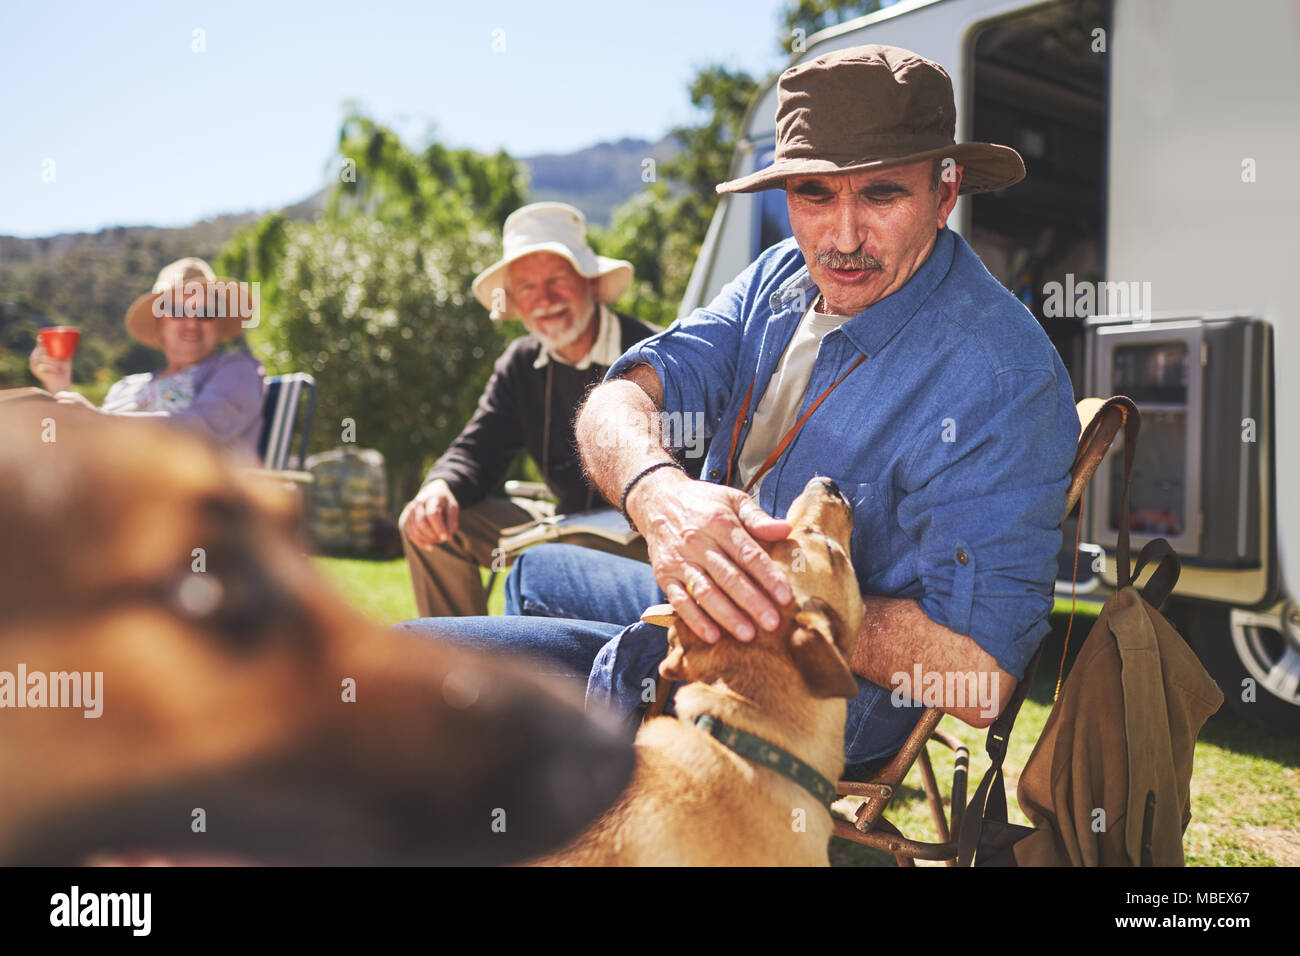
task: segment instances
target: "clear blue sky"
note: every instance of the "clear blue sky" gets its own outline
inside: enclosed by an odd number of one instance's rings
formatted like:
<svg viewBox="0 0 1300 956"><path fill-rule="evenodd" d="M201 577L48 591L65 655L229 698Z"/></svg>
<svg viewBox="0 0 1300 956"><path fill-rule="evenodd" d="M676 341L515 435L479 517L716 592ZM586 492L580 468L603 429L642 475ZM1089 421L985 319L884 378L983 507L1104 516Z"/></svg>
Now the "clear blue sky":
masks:
<svg viewBox="0 0 1300 956"><path fill-rule="evenodd" d="M760 75L785 65L775 46L782 0L512 0L508 2L381 0L167 2L39 0L6 4L0 31L0 235L36 236L138 224L179 225L220 213L270 209L298 200L322 186L345 101L350 99L415 142L432 126L446 144L525 155L569 150L624 136L656 139L673 125L694 120L685 87L697 68L716 61ZM193 52L195 28L202 30L206 52ZM42 179L52 159L54 182ZM494 39L504 40L504 52L493 52Z"/></svg>

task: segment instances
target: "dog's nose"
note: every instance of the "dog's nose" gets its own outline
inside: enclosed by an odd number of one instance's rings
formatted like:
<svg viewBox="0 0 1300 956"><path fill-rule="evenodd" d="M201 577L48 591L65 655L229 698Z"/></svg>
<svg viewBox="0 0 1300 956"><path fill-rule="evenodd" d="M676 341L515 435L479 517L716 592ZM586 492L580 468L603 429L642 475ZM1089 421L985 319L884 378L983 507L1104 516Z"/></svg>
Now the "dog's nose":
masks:
<svg viewBox="0 0 1300 956"><path fill-rule="evenodd" d="M834 480L828 477L823 476L819 476L813 480L822 486L825 491L834 496L847 505L852 505Z"/></svg>

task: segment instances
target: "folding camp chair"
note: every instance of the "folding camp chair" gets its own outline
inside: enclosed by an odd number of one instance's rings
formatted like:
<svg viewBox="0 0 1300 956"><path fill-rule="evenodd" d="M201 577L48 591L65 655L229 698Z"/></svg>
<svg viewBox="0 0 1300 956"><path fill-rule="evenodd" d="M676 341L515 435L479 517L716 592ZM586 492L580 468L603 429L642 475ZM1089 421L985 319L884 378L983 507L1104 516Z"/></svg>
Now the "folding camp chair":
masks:
<svg viewBox="0 0 1300 956"><path fill-rule="evenodd" d="M314 378L305 372L269 377L263 407L263 427L259 442L259 453L265 468L278 471L289 470L302 471L314 412L316 385ZM299 411L304 395L306 399L306 414L299 423ZM297 441L297 454L292 453L295 437Z"/></svg>
<svg viewBox="0 0 1300 956"><path fill-rule="evenodd" d="M303 470L314 413L316 386L314 378L305 372L269 377L263 403L263 424L258 446L262 467L248 470L250 474L302 484L311 484L311 475ZM300 416L300 411L305 404L305 414Z"/></svg>
<svg viewBox="0 0 1300 956"><path fill-rule="evenodd" d="M958 853L960 820L965 809L969 752L958 739L937 728L944 712L928 707L898 753L867 782L841 780L836 787L840 795L865 797L852 822L836 817L834 835L893 854L900 866L913 866L916 859L955 863ZM1132 402L1122 396L1103 401L1091 398L1079 401L1077 409L1083 428L1071 470L1063 523L1073 510L1123 424ZM930 843L907 839L883 814L916 760L920 761L923 784L940 842ZM950 808L946 815L927 748L931 739L955 752L955 762ZM1041 653L1041 646L1027 667L1022 684L1028 685ZM1011 720L1020 700L1007 704ZM1008 726L996 744L1005 748Z"/></svg>

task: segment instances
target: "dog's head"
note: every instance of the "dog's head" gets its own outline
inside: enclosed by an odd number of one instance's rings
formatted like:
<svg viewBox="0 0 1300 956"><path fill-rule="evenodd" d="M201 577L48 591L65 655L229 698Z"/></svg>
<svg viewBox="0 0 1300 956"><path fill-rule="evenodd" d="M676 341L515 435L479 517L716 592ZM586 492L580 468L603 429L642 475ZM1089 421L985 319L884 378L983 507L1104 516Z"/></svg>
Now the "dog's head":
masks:
<svg viewBox="0 0 1300 956"><path fill-rule="evenodd" d="M669 625L669 653L660 666L661 675L672 680L709 682L722 677L732 689L748 696L760 696L769 684L773 659L796 672L810 695L816 698L853 698L859 691L848 663L865 610L850 559L852 508L832 480L814 477L792 505L786 519L794 526L788 539L766 547L772 558L786 571L795 599L784 611L780 625L774 631L760 630L748 647L726 635L714 645L704 641L674 615L667 615L658 622Z"/></svg>
<svg viewBox="0 0 1300 956"><path fill-rule="evenodd" d="M292 863L492 863L530 857L564 843L615 799L630 775L633 759L624 733L584 717L579 697L566 699L513 666L379 627L348 608L315 573L292 532L292 510L275 489L241 480L206 443L168 426L115 419L44 402L0 410L0 863L69 863L98 854ZM49 707L75 690L82 698L75 707ZM46 688L39 695L30 682L39 673Z"/></svg>

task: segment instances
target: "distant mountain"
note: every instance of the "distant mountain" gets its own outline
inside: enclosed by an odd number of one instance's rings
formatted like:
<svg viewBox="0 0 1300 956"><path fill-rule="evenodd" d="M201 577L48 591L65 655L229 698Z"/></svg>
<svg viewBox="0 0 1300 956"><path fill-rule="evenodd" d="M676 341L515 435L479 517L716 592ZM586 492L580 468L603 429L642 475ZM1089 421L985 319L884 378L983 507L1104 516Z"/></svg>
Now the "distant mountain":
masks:
<svg viewBox="0 0 1300 956"><path fill-rule="evenodd" d="M36 238L0 237L0 349L9 353L0 359L0 386L26 384L25 355L33 345L36 327L70 323L83 329L85 338L120 373L144 370L157 360L155 354L128 341L121 321L129 303L150 288L162 265L188 255L211 260L240 227L260 219L261 213L249 212L219 216L184 227L116 226L93 233L75 233ZM673 140L624 139L595 145L572 153L522 157L530 173L530 199L566 201L582 209L593 225L607 225L614 208L644 188L651 159L656 177L659 165L678 150ZM280 210L294 220L316 219L324 207L329 190L324 189Z"/></svg>
<svg viewBox="0 0 1300 956"><path fill-rule="evenodd" d="M678 145L669 137L653 143L647 140L627 138L612 143L600 143L576 152L560 155L546 154L522 158L530 173L530 198L536 201L551 200L568 202L582 209L591 224L607 225L614 209L647 185L643 176L652 173L658 177L658 165L678 151ZM646 160L654 160L654 166L650 167Z"/></svg>

